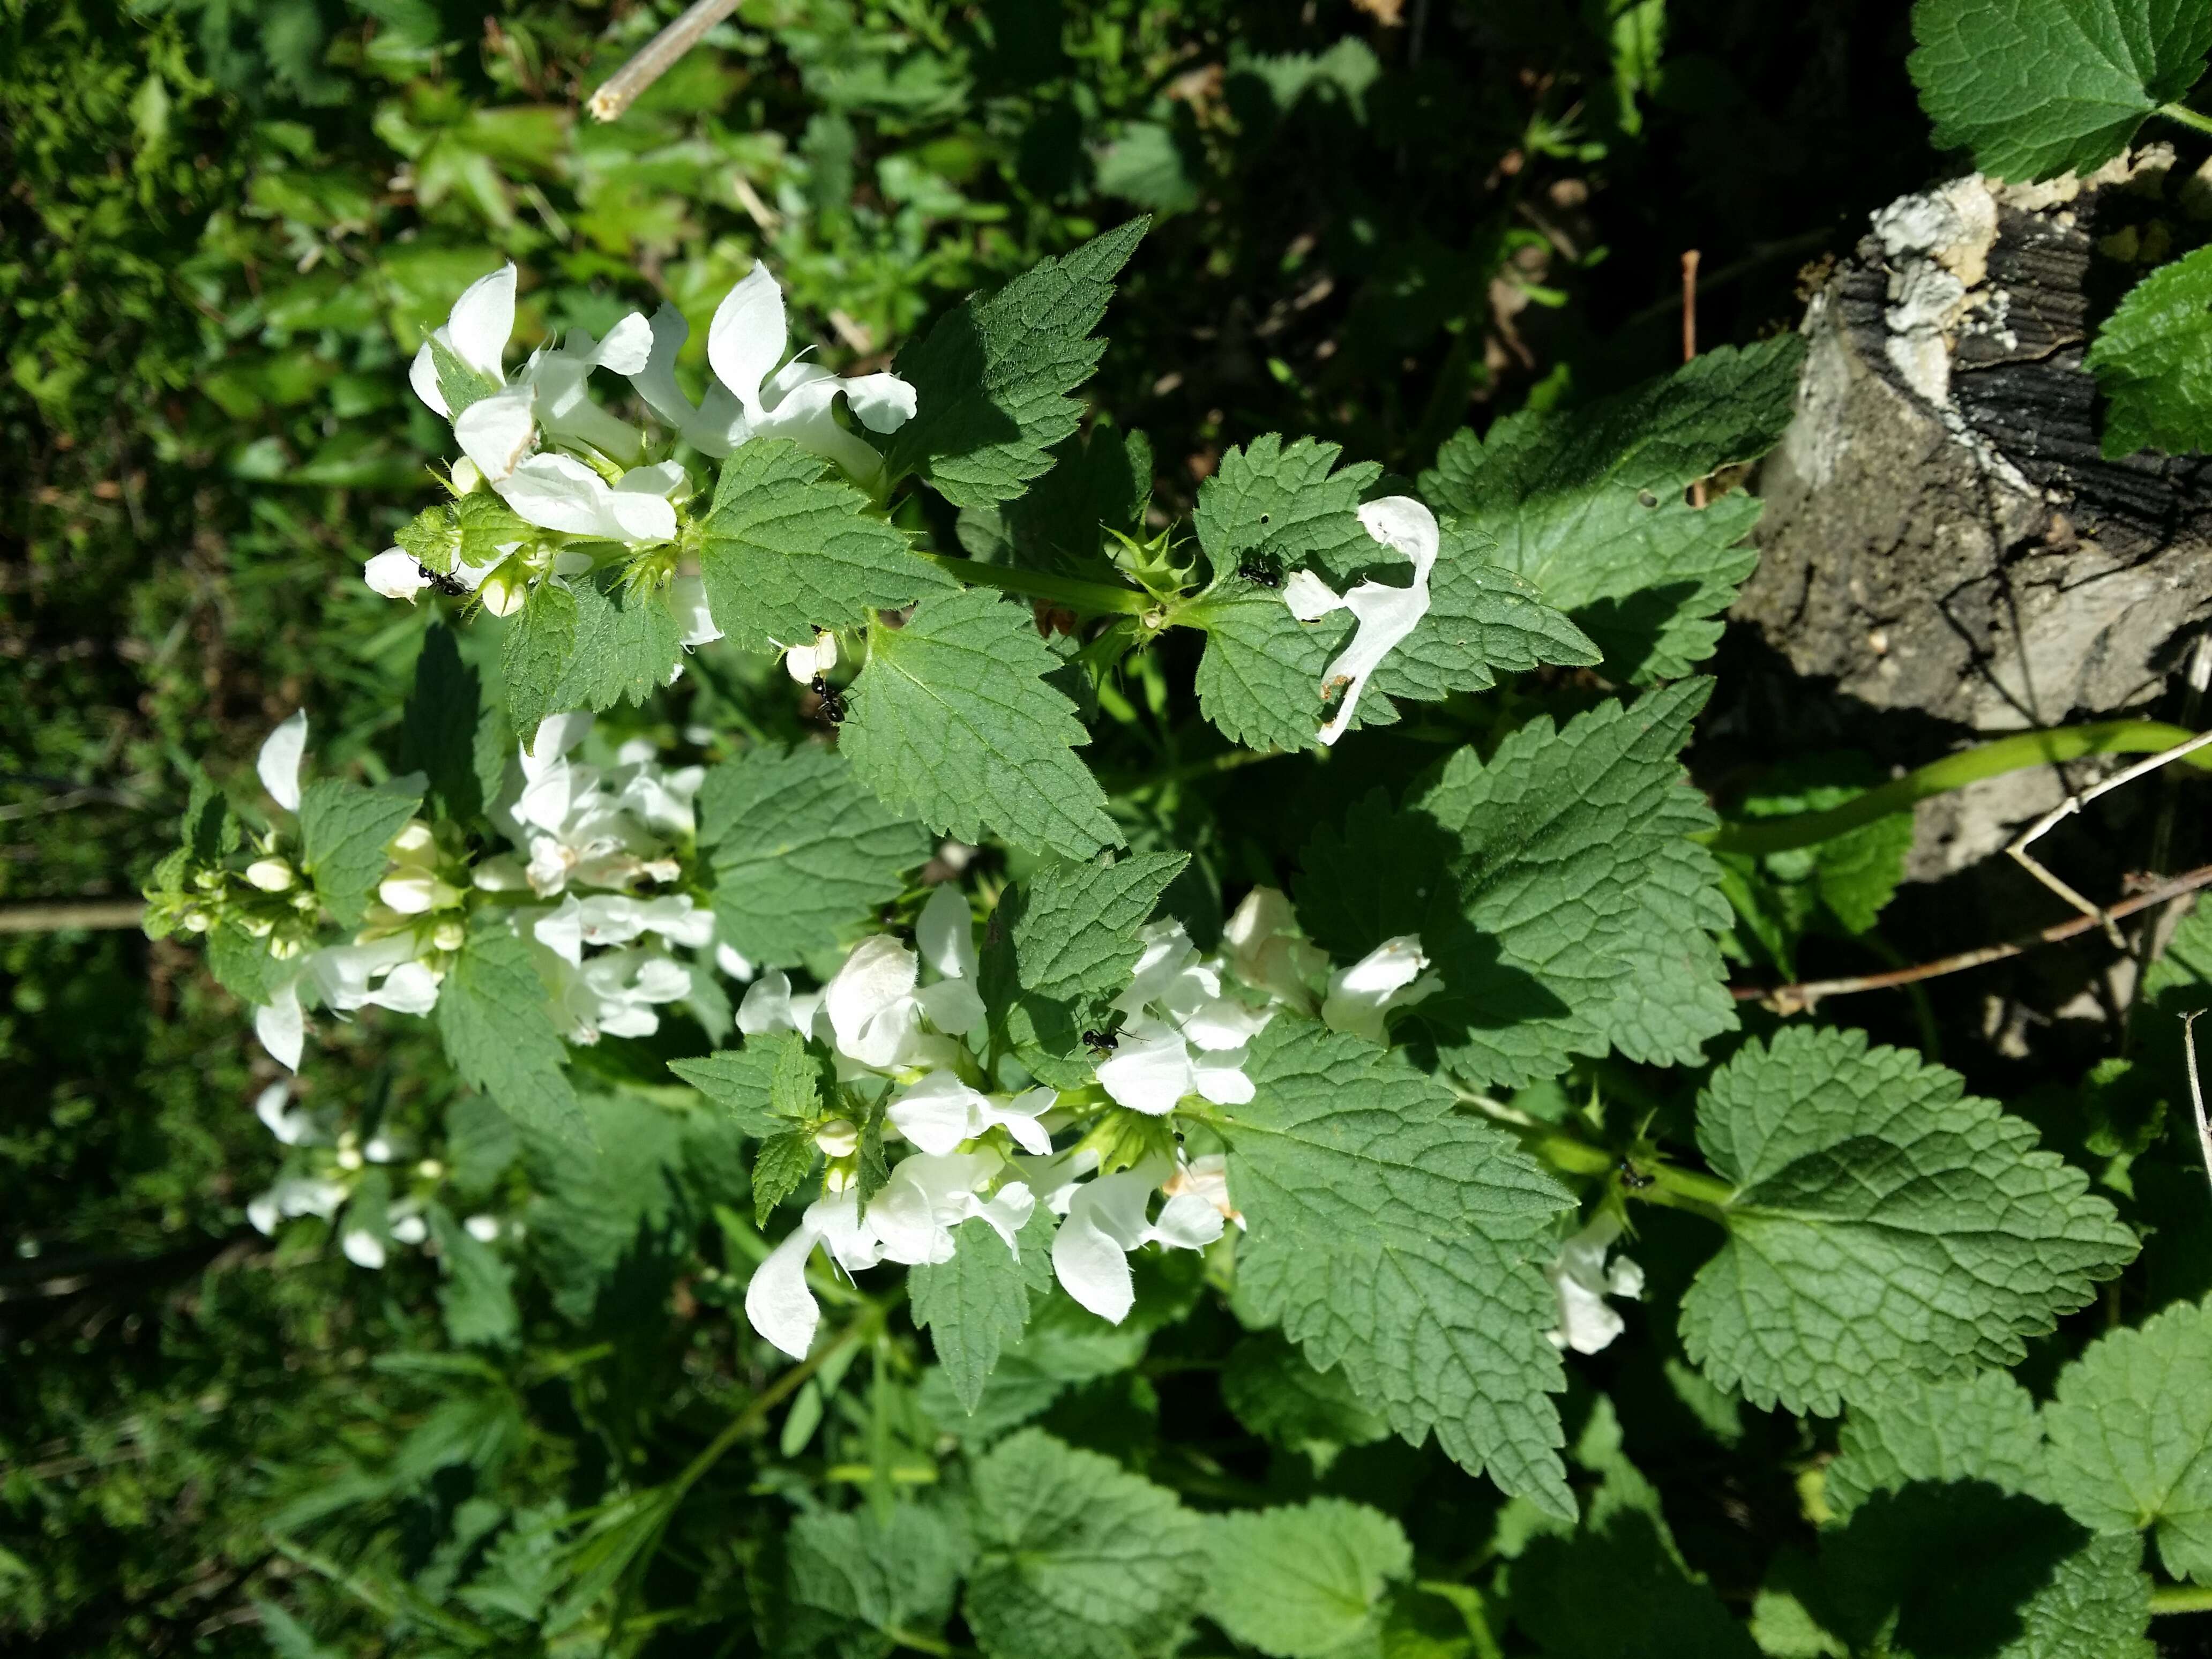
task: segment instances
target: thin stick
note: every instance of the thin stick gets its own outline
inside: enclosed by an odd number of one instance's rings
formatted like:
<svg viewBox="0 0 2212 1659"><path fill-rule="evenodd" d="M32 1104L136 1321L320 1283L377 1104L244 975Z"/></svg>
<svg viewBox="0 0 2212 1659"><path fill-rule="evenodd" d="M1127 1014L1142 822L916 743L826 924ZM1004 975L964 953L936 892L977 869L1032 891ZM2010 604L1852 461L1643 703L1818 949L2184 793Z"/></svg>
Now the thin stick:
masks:
<svg viewBox="0 0 2212 1659"><path fill-rule="evenodd" d="M1699 250L1691 249L1680 255L1681 283L1681 333L1682 356L1685 365L1693 361L1697 354L1697 276L1701 258ZM1702 509L1706 504L1705 481L1699 478L1690 485L1692 507Z"/></svg>
<svg viewBox="0 0 2212 1659"><path fill-rule="evenodd" d="M135 899L41 902L0 906L0 934L46 933L67 929L117 930L138 927L144 915L144 901Z"/></svg>
<svg viewBox="0 0 2212 1659"><path fill-rule="evenodd" d="M2084 793L2071 793L2006 848L2007 854L2045 886L2102 927L2116 948L2126 948L2112 918L2030 855L2027 848L2066 817L2079 811L2089 803L2179 757L2212 744L2212 732L2205 732L2185 742L2126 768Z"/></svg>
<svg viewBox="0 0 2212 1659"><path fill-rule="evenodd" d="M2201 1154L2206 1168L2209 1180L2212 1180L2212 1122L2208 1122L2207 1112L2200 1081L2197 1054L2193 1039L2193 1023L2204 1011L2194 1010L2183 1016L2185 1048L2191 1097L2199 1136Z"/></svg>
<svg viewBox="0 0 2212 1659"><path fill-rule="evenodd" d="M1732 989L1736 1000L1757 1000L1784 1016L1808 1012L1824 998L1869 990L1899 988L2017 956L2042 945L2064 942L2096 930L2100 918L2092 915L2081 916L2014 940L1990 945L1903 969L1872 975L1768 988L1741 987ZM2105 915L2114 921L2212 884L2212 866L2204 866L2176 877L2111 908Z"/></svg>
<svg viewBox="0 0 2212 1659"><path fill-rule="evenodd" d="M734 11L740 0L697 0L676 20L661 31L647 46L592 94L586 105L592 115L603 123L617 118L704 35Z"/></svg>

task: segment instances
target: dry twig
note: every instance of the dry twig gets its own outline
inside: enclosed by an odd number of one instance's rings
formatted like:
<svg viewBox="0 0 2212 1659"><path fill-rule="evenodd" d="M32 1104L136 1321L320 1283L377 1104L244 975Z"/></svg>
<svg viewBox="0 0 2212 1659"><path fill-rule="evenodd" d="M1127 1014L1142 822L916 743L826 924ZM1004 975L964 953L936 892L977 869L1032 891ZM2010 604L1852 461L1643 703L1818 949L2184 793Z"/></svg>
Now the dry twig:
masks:
<svg viewBox="0 0 2212 1659"><path fill-rule="evenodd" d="M2194 1009L2183 1016L2185 1050L2191 1097L2200 1143L2200 1150L2209 1178L2212 1180L2212 1122L2208 1122L2207 1112L2200 1080L2193 1035L2193 1022L2205 1011Z"/></svg>
<svg viewBox="0 0 2212 1659"><path fill-rule="evenodd" d="M592 94L586 105L591 113L600 121L613 121L702 37L735 10L739 0L697 0L678 17L652 40L647 46Z"/></svg>

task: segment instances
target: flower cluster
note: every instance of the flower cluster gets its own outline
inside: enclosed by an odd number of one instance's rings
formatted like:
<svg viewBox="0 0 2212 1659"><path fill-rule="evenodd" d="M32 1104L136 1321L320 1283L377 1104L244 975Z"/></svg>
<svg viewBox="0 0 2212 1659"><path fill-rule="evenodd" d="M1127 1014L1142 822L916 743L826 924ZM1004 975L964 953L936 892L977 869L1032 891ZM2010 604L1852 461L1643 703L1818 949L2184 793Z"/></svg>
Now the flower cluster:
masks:
<svg viewBox="0 0 2212 1659"><path fill-rule="evenodd" d="M544 720L529 749L520 748L489 815L514 850L486 856L471 848L453 828L410 818L385 846L386 866L358 929L343 941L317 943L320 908L280 829L263 839L244 881L285 904L287 926L266 930L270 957L254 1024L264 1046L289 1068L299 1066L308 1010L319 1006L342 1017L370 1005L416 1016L433 1011L454 957L484 914L496 915L528 943L556 1025L573 1042L592 1043L603 1034L645 1036L659 1029L657 1006L691 996L699 967L672 957L670 946L702 953L714 943L714 915L687 890L695 829L692 804L704 771L659 766L648 743L625 744L609 769L575 757L593 722L590 715L568 714ZM299 812L307 722L297 714L273 732L258 755L258 773L270 799L285 816ZM746 978L750 967L726 949L715 957L725 970Z"/></svg>
<svg viewBox="0 0 2212 1659"><path fill-rule="evenodd" d="M1022 1231L1040 1203L1060 1218L1051 1245L1055 1278L1079 1305L1118 1323L1134 1304L1130 1254L1145 1246L1203 1250L1237 1220L1222 1154L1189 1155L1161 1121L1188 1099L1234 1106L1254 1097L1245 1070L1247 1044L1283 1009L1381 1040L1384 1014L1431 991L1418 939L1393 939L1352 969L1332 973L1326 956L1298 933L1286 898L1271 888L1249 894L1224 932L1224 952L1204 958L1177 921L1147 927L1128 987L1109 1005L1119 1024L1101 1039L1094 1088L994 1090L988 1074L973 918L965 896L948 884L934 890L917 917L915 947L889 934L864 939L821 990L799 993L781 970L763 974L738 1009L738 1026L750 1036L792 1031L828 1049L844 1101L811 1127L827 1164L823 1194L756 1272L746 1295L747 1316L763 1337L796 1358L810 1347L820 1315L805 1273L817 1247L848 1275L883 1262L915 1265L948 1261L960 1222L981 1218L1018 1255ZM885 1139L913 1148L863 1204L856 1116L879 1109ZM1056 1150L1054 1135L1080 1129Z"/></svg>
<svg viewBox="0 0 2212 1659"><path fill-rule="evenodd" d="M876 449L840 419L839 404L866 432L890 434L916 413L914 387L888 372L841 378L801 355L786 359L789 332L781 289L765 266L756 266L720 303L708 332L708 385L696 404L679 388L676 368L690 326L673 305L623 317L599 340L580 330L534 352L509 378L504 362L515 319L516 269L510 264L467 289L412 362L410 382L424 404L450 421L463 457L452 469L453 489L463 502L485 491L506 509L484 538L421 532L367 562L364 580L379 594L411 601L426 586L474 594L493 614L511 614L538 581L580 578L611 559L664 588L686 647L720 637L696 571L680 564L685 507L713 494L707 465L755 438L786 438L835 465L861 487L879 494L884 466ZM592 376L599 370L624 379L665 430L624 422L592 398ZM817 652L811 640L791 642L795 651Z"/></svg>

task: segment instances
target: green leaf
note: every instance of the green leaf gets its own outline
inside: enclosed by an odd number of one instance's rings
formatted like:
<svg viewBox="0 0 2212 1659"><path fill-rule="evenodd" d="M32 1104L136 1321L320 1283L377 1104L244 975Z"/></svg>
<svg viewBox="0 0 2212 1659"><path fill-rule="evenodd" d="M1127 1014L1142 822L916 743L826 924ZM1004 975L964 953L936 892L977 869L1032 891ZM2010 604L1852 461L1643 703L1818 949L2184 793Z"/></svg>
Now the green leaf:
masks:
<svg viewBox="0 0 2212 1659"><path fill-rule="evenodd" d="M2212 1302L2171 1306L2136 1328L2116 1331L2094 1342L2059 1375L2054 1400L2045 1408L2051 1494L2077 1521L2100 1533L2118 1533L2154 1528L2161 1560L2171 1575L2212 1583Z"/></svg>
<svg viewBox="0 0 2212 1659"><path fill-rule="evenodd" d="M611 569L567 582L575 603L575 629L568 660L550 695L545 713L606 709L624 700L641 708L653 693L671 683L682 656L679 629L664 594L649 585L625 585L619 572Z"/></svg>
<svg viewBox="0 0 2212 1659"><path fill-rule="evenodd" d="M1201 712L1226 738L1246 748L1287 752L1316 748L1323 716L1321 688L1327 665L1351 639L1357 623L1344 613L1334 613L1313 623L1302 623L1289 610L1279 591L1231 574L1182 613L1182 620L1206 631L1206 645L1196 673L1195 688ZM1358 723L1370 711L1363 702Z"/></svg>
<svg viewBox="0 0 2212 1659"><path fill-rule="evenodd" d="M544 532L527 521L489 489L481 489L455 501L452 509L459 536L459 556L460 562L478 566L490 561L504 547L513 544L534 544Z"/></svg>
<svg viewBox="0 0 2212 1659"><path fill-rule="evenodd" d="M1142 946L1140 933L1163 895L1188 864L1188 854L1139 854L1111 865L1054 863L1040 868L1024 886L1008 890L992 921L981 966L980 988L1000 1038L1050 1056L1066 1056L1078 1047L1085 1026L1102 1017L1106 1005L1127 989Z"/></svg>
<svg viewBox="0 0 2212 1659"><path fill-rule="evenodd" d="M2086 359L2106 401L2102 444L2105 457L2118 459L2152 447L2176 454L2212 449L2212 248L2200 248L2147 276L2130 290L2100 329Z"/></svg>
<svg viewBox="0 0 2212 1659"><path fill-rule="evenodd" d="M1390 1585L1412 1576L1413 1550L1399 1522L1375 1510L1339 1498L1320 1497L1303 1504L1208 1516L1205 1523L1209 1571L1203 1611L1236 1640L1279 1659L1354 1659L1354 1656L1382 1656L1381 1636Z"/></svg>
<svg viewBox="0 0 2212 1659"><path fill-rule="evenodd" d="M1757 1405L1828 1415L1903 1376L1942 1379L2021 1360L2026 1341L2087 1302L2136 1254L2136 1240L2080 1172L2038 1146L2034 1127L1989 1101L1964 1095L1963 1079L1897 1048L1869 1048L1863 1033L1786 1027L1768 1043L1749 1045L1714 1077L1698 1100L1698 1144L1717 1174L1736 1189L1723 1207L1729 1242L1698 1273L1681 1304L1680 1331L1687 1353L1717 1385L1738 1389Z"/></svg>
<svg viewBox="0 0 2212 1659"><path fill-rule="evenodd" d="M1169 1650L1195 1609L1202 1583L1203 1535L1199 1517L1182 1509L1172 1493L1125 1472L1113 1462L1031 1430L1012 1436L974 1466L971 1483L976 1556L963 1604L966 1620L987 1659L1138 1659Z"/></svg>
<svg viewBox="0 0 2212 1659"><path fill-rule="evenodd" d="M449 1340L459 1347L478 1344L500 1346L511 1343L520 1331L520 1316L512 1291L514 1269L484 1243L477 1239L441 1205L433 1204L427 1210L428 1223L437 1245L443 1274L438 1294Z"/></svg>
<svg viewBox="0 0 2212 1659"><path fill-rule="evenodd" d="M870 661L851 691L841 744L859 776L895 808L909 809L935 830L974 842L990 832L1025 852L1083 860L1123 838L1107 812L1104 794L1073 750L1090 739L1067 698L1044 681L1060 663L1038 636L1025 608L1002 602L988 589L925 600L902 629L872 629Z"/></svg>
<svg viewBox="0 0 2212 1659"><path fill-rule="evenodd" d="M1399 934L1419 933L1443 988L1399 1016L1399 1025L1467 1077L1515 1088L1563 1071L1574 1056L1616 1050L1645 1064L1695 1064L1705 1042L1736 1024L1715 937L1730 920L1712 857L1686 836L1717 822L1676 759L1711 684L1697 680L1580 714L1559 732L1542 717L1510 734L1486 766L1472 748L1455 753L1435 783L1400 809L1377 793L1354 809L1343 830L1323 829L1307 847L1297 892L1301 917L1315 939L1340 961L1352 961Z"/></svg>
<svg viewBox="0 0 2212 1659"><path fill-rule="evenodd" d="M396 780L373 790L339 778L319 780L304 789L298 814L302 842L301 863L324 904L343 927L357 927L387 866L387 844L417 811L422 801L422 780L418 776Z"/></svg>
<svg viewBox="0 0 2212 1659"><path fill-rule="evenodd" d="M898 609L933 590L957 587L957 582L911 552L905 532L868 511L868 498L836 477L830 465L788 439L763 439L742 444L723 464L713 503L703 522L700 569L715 623L742 649L766 653L812 639L814 629L848 629L865 623L869 608Z"/></svg>
<svg viewBox="0 0 2212 1659"><path fill-rule="evenodd" d="M1494 687L1498 673L1521 673L1542 665L1596 665L1603 653L1567 617L1547 604L1534 586L1498 564L1496 544L1472 528L1448 520L1443 524L1438 557L1431 574L1431 606L1412 634L1389 653L1371 680L1370 690L1395 698L1434 702L1456 692L1482 691Z"/></svg>
<svg viewBox="0 0 2212 1659"><path fill-rule="evenodd" d="M813 1133L802 1128L773 1134L762 1142L750 1173L757 1226L763 1226L776 1207L799 1188L812 1169L817 1148Z"/></svg>
<svg viewBox="0 0 2212 1659"><path fill-rule="evenodd" d="M895 369L917 389L918 414L893 436L887 454L889 478L921 476L955 506L980 506L1012 498L1052 465L1050 450L1078 429L1082 405L1067 395L1089 378L1104 351L1104 341L1090 337L1114 291L1113 279L1133 252L1150 221L1139 218L1103 234L1060 258L1045 258L987 300L971 296L898 356Z"/></svg>
<svg viewBox="0 0 2212 1659"><path fill-rule="evenodd" d="M526 749L533 744L539 723L549 714L566 711L555 700L574 653L578 632L578 601L567 586L544 580L531 588L522 611L507 620L503 643L502 672L508 714L514 731Z"/></svg>
<svg viewBox="0 0 2212 1659"><path fill-rule="evenodd" d="M1297 1348L1277 1334L1270 1331L1243 1338L1231 1352L1220 1379L1223 1402L1249 1432L1290 1449L1322 1456L1342 1446L1367 1444L1388 1437L1390 1425L1360 1401L1342 1370L1316 1370Z"/></svg>
<svg viewBox="0 0 2212 1659"><path fill-rule="evenodd" d="M433 334L428 340L440 390L448 407L449 417L456 419L472 404L500 390L501 382L485 375L465 362L450 346Z"/></svg>
<svg viewBox="0 0 2212 1659"><path fill-rule="evenodd" d="M1201 483L1192 523L1218 577L1249 563L1279 580L1298 568L1312 568L1340 588L1353 572L1387 556L1355 516L1364 494L1382 474L1378 464L1362 462L1335 470L1342 447L1308 437L1286 445L1272 433L1224 454L1214 474Z"/></svg>
<svg viewBox="0 0 2212 1659"><path fill-rule="evenodd" d="M1019 1341L1030 1321L1032 1299L1049 1294L1053 1283L1051 1249L1056 1222L1050 1209L1039 1203L1018 1234L1019 1258L986 1220L973 1217L953 1228L954 1254L946 1262L915 1266L907 1278L912 1315L915 1326L928 1328L943 1372L964 1413L974 1414L1003 1350Z"/></svg>
<svg viewBox="0 0 2212 1659"><path fill-rule="evenodd" d="M548 994L532 964L529 949L502 917L480 915L441 985L435 1014L446 1054L463 1079L485 1092L524 1128L572 1144L588 1145L591 1133L562 1067L568 1053L550 1013Z"/></svg>
<svg viewBox="0 0 2212 1659"><path fill-rule="evenodd" d="M794 1054L803 1060L809 1053L805 1037L789 1031L749 1036L740 1048L718 1050L702 1057L670 1060L670 1069L720 1106L741 1134L763 1141L791 1127L790 1121L779 1113L779 1079L787 1078ZM783 1098L788 1100L791 1085L785 1081Z"/></svg>
<svg viewBox="0 0 2212 1659"><path fill-rule="evenodd" d="M453 505L442 503L426 508L394 534L395 544L427 569L449 574L456 563L461 539Z"/></svg>
<svg viewBox="0 0 2212 1659"><path fill-rule="evenodd" d="M1571 410L1528 411L1499 419L1483 440L1465 429L1446 442L1419 487L1432 506L1496 543L1496 562L1528 581L1545 603L1567 614L1602 652L1607 678L1643 684L1680 677L1713 650L1722 630L1721 614L1756 563L1756 550L1745 544L1761 503L1737 491L1693 509L1682 497L1688 485L1728 465L1753 461L1778 442L1793 412L1802 342L1790 335L1742 350L1725 347L1630 392Z"/></svg>
<svg viewBox="0 0 2212 1659"><path fill-rule="evenodd" d="M1253 1042L1246 1070L1256 1093L1246 1106L1218 1109L1219 1129L1229 1147L1230 1190L1248 1223L1238 1252L1239 1296L1284 1329L1323 1370L1342 1365L1361 1399L1411 1441L1431 1430L1455 1461L1557 1514L1574 1513L1558 1450L1563 1437L1550 1395L1565 1386L1559 1355L1547 1335L1557 1319L1556 1300L1540 1270L1553 1251L1555 1218L1572 1200L1499 1129L1458 1112L1451 1091L1395 1051L1287 1017L1273 1022Z"/></svg>
<svg viewBox="0 0 2212 1659"><path fill-rule="evenodd" d="M905 1633L936 1632L946 1622L969 1552L958 1528L936 1508L900 1502L880 1515L872 1510L803 1513L792 1519L784 1539L787 1604L761 1623L764 1647L778 1655L882 1655L906 1646Z"/></svg>
<svg viewBox="0 0 2212 1659"><path fill-rule="evenodd" d="M1842 1521L1875 1492L1898 1492L1915 1482L1985 1481L2008 1492L2043 1496L2044 1432L2033 1397L2008 1373L1993 1370L1949 1382L1903 1376L1886 1381L1863 1404L1854 1405L1840 1430L1838 1454L1826 1471L1824 1492L1828 1508Z"/></svg>
<svg viewBox="0 0 2212 1659"><path fill-rule="evenodd" d="M488 801L477 764L481 694L476 670L463 665L452 631L435 624L427 632L400 726L400 766L427 776L428 795L437 800L446 817L468 823L482 816Z"/></svg>
<svg viewBox="0 0 2212 1659"><path fill-rule="evenodd" d="M715 876L714 906L722 938L756 963L787 967L848 933L902 893L908 874L928 859L932 842L922 826L889 809L856 778L850 763L838 751L807 744L787 751L766 744L709 769L697 797L698 845L711 851Z"/></svg>
<svg viewBox="0 0 2212 1659"><path fill-rule="evenodd" d="M1708 1584L1688 1571L1656 1510L1622 1505L1601 1512L1595 1500L1585 1525L1570 1535L1539 1536L1510 1570L1515 1619L1549 1659L1610 1659L1632 1653L1639 1659L1756 1659L1757 1647Z"/></svg>
<svg viewBox="0 0 2212 1659"><path fill-rule="evenodd" d="M272 971L276 966L269 954L268 940L252 938L235 920L227 918L206 935L208 968L221 985L248 1006L258 1006L268 1003ZM288 970L276 980L280 983L292 976Z"/></svg>
<svg viewBox="0 0 2212 1659"><path fill-rule="evenodd" d="M2069 172L2088 173L2124 151L2144 119L2161 105L2181 99L2200 77L2212 39L2212 13L2191 0L1917 0L1911 20L1917 46L1906 64L1934 127L1931 142L1937 149L1970 149L1978 170L2015 183L2033 182Z"/></svg>
<svg viewBox="0 0 2212 1659"><path fill-rule="evenodd" d="M1152 492L1153 460L1151 445L1143 434L1098 427L1063 441L1055 451L1054 467L1035 486L1004 509L1003 521L1015 562L1029 568L1096 580L1112 580L1111 568L1102 554L1107 528L1131 536L1140 533Z"/></svg>

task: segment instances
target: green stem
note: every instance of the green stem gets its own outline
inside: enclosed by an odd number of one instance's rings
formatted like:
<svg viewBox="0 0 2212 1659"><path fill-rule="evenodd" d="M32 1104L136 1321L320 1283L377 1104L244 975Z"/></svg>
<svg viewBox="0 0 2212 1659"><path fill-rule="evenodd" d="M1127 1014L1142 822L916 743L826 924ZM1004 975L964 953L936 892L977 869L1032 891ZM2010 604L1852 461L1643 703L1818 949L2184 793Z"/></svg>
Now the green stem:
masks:
<svg viewBox="0 0 2212 1659"><path fill-rule="evenodd" d="M1518 1126L1502 1119L1503 1125L1518 1133L1526 1147L1555 1168L1569 1174L1620 1178L1620 1189L1626 1196L1644 1201L1691 1211L1717 1221L1735 1192L1733 1186L1717 1177L1673 1165L1648 1154L1633 1157L1633 1174L1642 1181L1632 1185L1618 1153L1547 1125Z"/></svg>
<svg viewBox="0 0 2212 1659"><path fill-rule="evenodd" d="M2154 1588L2150 1594L2150 1609L2154 1615L2171 1613L2212 1612L2212 1587L2192 1585L2176 1585Z"/></svg>
<svg viewBox="0 0 2212 1659"><path fill-rule="evenodd" d="M2156 112L2179 124L2191 127L2201 132L2212 133L2212 116L2208 116L2177 101L2160 106Z"/></svg>
<svg viewBox="0 0 2212 1659"><path fill-rule="evenodd" d="M947 555L924 554L929 563L964 581L1049 601L1081 612L1141 616L1161 608L1158 600L1139 589L1058 576L1003 565L991 564Z"/></svg>
<svg viewBox="0 0 2212 1659"><path fill-rule="evenodd" d="M1938 760L1827 811L1769 819L1731 822L1698 836L1717 852L1756 854L1780 852L1817 844L1910 808L1921 800L2014 771L2101 754L2152 753L2172 748L2198 735L2181 726L2146 720L2119 720L2019 733L1978 745ZM2212 751L2201 750L2184 758L2185 763L2212 770Z"/></svg>

